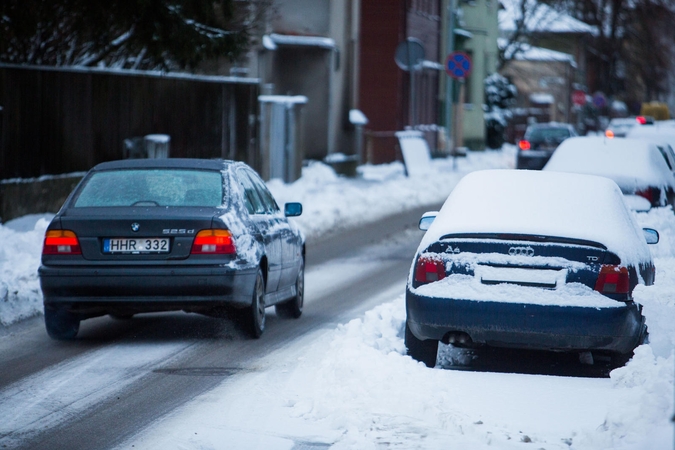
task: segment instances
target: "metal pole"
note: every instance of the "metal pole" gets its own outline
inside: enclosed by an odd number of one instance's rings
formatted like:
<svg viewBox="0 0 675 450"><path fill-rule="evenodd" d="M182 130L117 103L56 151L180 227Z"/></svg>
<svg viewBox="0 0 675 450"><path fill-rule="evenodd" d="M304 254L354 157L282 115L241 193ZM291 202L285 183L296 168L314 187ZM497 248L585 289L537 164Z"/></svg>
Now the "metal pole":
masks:
<svg viewBox="0 0 675 450"><path fill-rule="evenodd" d="M454 134L452 128L452 96L454 84L453 79L446 75L445 106L445 112L446 144L449 150ZM447 34L446 38L447 50L448 55L454 51L454 4L455 0L448 0L447 15Z"/></svg>
<svg viewBox="0 0 675 450"><path fill-rule="evenodd" d="M415 93L416 95L415 89L414 76L415 68L417 61L413 61L412 45L408 45L408 57L410 80L410 96L409 100L410 102L409 112L410 116L409 121L411 126L414 127L416 123L415 110L415 100L416 102Z"/></svg>

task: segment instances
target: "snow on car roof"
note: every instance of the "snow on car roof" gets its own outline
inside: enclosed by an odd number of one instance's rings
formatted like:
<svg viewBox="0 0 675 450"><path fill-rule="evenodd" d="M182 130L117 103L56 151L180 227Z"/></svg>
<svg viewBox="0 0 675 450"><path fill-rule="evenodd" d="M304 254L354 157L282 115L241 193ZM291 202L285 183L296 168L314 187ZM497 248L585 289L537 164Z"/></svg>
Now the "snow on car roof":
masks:
<svg viewBox="0 0 675 450"><path fill-rule="evenodd" d="M668 144L675 148L675 127L671 126L634 126L626 134L626 138L647 139L659 144Z"/></svg>
<svg viewBox="0 0 675 450"><path fill-rule="evenodd" d="M618 138L611 139L602 137L576 137L565 140L556 150L543 170L547 171L568 172L601 176L614 180L624 192L630 194L649 187L664 187L669 186L675 188L675 180L656 144L642 139Z"/></svg>
<svg viewBox="0 0 675 450"><path fill-rule="evenodd" d="M518 170L487 170L470 173L459 182L446 201L429 229L423 238L418 251L422 251L431 244L447 234L480 233L526 234L587 240L602 244L619 256L623 264L634 265L651 260L650 252L643 235L634 217L627 207L619 188L612 180L595 176L565 173Z"/></svg>

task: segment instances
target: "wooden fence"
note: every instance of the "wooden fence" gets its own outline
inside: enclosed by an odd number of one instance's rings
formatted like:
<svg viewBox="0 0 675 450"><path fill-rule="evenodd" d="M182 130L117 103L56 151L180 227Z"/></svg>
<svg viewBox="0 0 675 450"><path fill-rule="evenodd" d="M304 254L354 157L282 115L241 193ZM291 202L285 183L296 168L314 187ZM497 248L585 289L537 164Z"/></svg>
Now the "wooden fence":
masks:
<svg viewBox="0 0 675 450"><path fill-rule="evenodd" d="M88 70L0 65L0 180L36 177L84 171L101 162L124 158L124 139L154 134L170 135L170 157L220 158L242 160L260 171L261 164L257 141L258 80L226 77L200 76L102 70Z"/></svg>

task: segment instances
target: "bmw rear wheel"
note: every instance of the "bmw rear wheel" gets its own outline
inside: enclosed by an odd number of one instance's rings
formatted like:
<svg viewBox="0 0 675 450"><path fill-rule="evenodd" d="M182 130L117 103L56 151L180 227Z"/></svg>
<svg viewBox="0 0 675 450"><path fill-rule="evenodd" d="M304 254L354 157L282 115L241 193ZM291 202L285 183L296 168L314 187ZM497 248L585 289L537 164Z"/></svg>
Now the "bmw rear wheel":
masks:
<svg viewBox="0 0 675 450"><path fill-rule="evenodd" d="M288 318L299 318L302 314L304 299L304 260L303 258L296 280L296 294L292 299L279 304L275 305L276 314L281 317Z"/></svg>
<svg viewBox="0 0 675 450"><path fill-rule="evenodd" d="M61 308L45 306L44 308L45 326L48 334L52 339L61 340L71 340L75 338L79 332L80 322L80 318L74 314Z"/></svg>
<svg viewBox="0 0 675 450"><path fill-rule="evenodd" d="M258 268L253 294L252 303L244 319L247 323L251 337L258 338L263 334L265 327L265 302L264 298L265 290L265 285L262 270Z"/></svg>
<svg viewBox="0 0 675 450"><path fill-rule="evenodd" d="M420 340L414 336L406 321L405 332L405 345L407 349L407 354L416 360L424 363L427 367L432 368L435 366L437 358L438 346L438 340Z"/></svg>

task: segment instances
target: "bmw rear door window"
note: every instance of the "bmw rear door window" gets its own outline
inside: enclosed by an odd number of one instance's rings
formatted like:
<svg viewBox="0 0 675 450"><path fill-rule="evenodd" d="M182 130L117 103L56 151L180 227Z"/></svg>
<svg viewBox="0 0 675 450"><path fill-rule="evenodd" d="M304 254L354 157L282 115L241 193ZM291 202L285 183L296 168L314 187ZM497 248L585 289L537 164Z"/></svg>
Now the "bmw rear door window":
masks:
<svg viewBox="0 0 675 450"><path fill-rule="evenodd" d="M249 213L250 214L265 214L266 210L264 203L252 182L243 169L237 170L237 177L244 191L244 202Z"/></svg>
<svg viewBox="0 0 675 450"><path fill-rule="evenodd" d="M246 174L250 179L253 184L257 190L267 212L270 213L274 213L279 211L279 208L271 193L269 191L262 180L254 173L250 171L245 171Z"/></svg>
<svg viewBox="0 0 675 450"><path fill-rule="evenodd" d="M133 169L129 170L104 171L94 173L82 187L73 207L113 207L136 206L174 206L217 207L223 204L223 183L221 173L216 171L175 169Z"/></svg>

